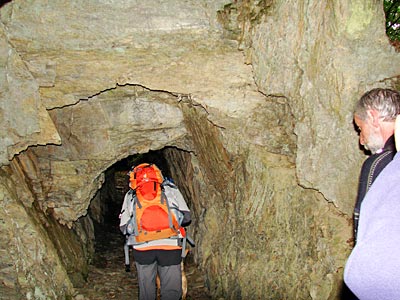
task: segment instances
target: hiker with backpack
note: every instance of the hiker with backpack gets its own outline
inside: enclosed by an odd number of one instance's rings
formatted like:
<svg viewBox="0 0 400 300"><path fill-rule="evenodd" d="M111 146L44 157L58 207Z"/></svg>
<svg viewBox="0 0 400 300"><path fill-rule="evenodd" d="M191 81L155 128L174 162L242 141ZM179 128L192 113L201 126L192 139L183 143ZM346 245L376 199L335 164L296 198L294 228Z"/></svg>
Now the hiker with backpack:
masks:
<svg viewBox="0 0 400 300"><path fill-rule="evenodd" d="M126 193L120 215L120 229L127 238L125 249L131 245L138 276L139 292L139 300L154 300L156 296L156 276L159 275L161 286L160 291L162 300L176 300L182 298L181 262L186 253L187 234L184 227L191 223L190 211L181 193L174 183L164 179L160 169L154 164L144 163L135 167L129 172L130 180L130 190Z"/></svg>

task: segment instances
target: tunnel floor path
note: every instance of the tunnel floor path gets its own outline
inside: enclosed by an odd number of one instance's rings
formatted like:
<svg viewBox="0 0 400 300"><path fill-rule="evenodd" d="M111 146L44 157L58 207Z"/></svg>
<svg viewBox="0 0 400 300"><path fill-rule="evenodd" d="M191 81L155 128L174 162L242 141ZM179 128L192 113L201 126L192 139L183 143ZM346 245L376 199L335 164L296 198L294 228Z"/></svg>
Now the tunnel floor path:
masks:
<svg viewBox="0 0 400 300"><path fill-rule="evenodd" d="M110 299L125 300L138 299L138 290L136 272L132 256L130 256L131 260L131 272L126 272L124 264L123 237L116 226L107 226L103 225L97 231L95 253L92 264L89 267L89 274L88 279L84 286L77 289L78 295L74 298L77 300L106 300ZM193 262L192 254L190 252L185 260L185 268L188 284L187 300L206 300L211 298L208 294L204 284L204 275L198 270Z"/></svg>

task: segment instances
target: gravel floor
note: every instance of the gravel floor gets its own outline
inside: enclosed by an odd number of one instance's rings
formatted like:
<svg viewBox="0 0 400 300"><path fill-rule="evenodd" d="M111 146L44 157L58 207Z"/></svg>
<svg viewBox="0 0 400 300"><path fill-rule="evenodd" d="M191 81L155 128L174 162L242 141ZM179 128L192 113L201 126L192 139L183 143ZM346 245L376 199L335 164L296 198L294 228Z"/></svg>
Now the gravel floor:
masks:
<svg viewBox="0 0 400 300"><path fill-rule="evenodd" d="M115 226L109 226L97 230L96 243L96 250L92 265L89 268L89 275L87 283L82 288L77 288L77 294L74 300L104 300L108 299L129 300L138 299L138 291L136 273L135 268L131 261L131 272L126 272L124 266L123 237ZM188 290L187 299L206 300L211 298L206 292L204 276L196 267L192 262L190 252L185 260L185 267L188 283Z"/></svg>

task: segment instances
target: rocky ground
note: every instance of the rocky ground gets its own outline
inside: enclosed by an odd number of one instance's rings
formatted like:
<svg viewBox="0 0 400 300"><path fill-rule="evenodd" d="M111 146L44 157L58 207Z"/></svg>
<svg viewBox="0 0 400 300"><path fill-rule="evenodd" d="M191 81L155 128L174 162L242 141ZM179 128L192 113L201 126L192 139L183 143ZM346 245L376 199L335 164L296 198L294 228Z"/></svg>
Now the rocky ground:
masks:
<svg viewBox="0 0 400 300"><path fill-rule="evenodd" d="M77 294L74 300L106 300L110 299L125 300L137 299L138 295L138 290L136 272L134 265L131 260L131 272L126 272L124 265L123 238L115 226L105 226L97 230L96 239L96 250L93 262L90 266L90 270L88 280L85 286L77 289ZM187 300L195 299L202 300L211 299L206 290L204 275L196 267L190 253L185 260L185 267L188 283L188 291Z"/></svg>

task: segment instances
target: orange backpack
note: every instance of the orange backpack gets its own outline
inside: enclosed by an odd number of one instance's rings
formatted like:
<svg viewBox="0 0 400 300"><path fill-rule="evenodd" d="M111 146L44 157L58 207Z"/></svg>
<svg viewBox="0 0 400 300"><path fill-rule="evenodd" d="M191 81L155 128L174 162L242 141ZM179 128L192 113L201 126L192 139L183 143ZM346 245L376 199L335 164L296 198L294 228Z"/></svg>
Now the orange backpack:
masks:
<svg viewBox="0 0 400 300"><path fill-rule="evenodd" d="M164 193L162 184L164 180L160 170L157 166L153 164L144 163L137 166L129 173L130 179L130 185L133 199L134 215L132 219L134 228L131 229L137 243L173 237L178 237L181 233L181 237L185 235L184 229L180 226L174 213L172 213L167 199Z"/></svg>

